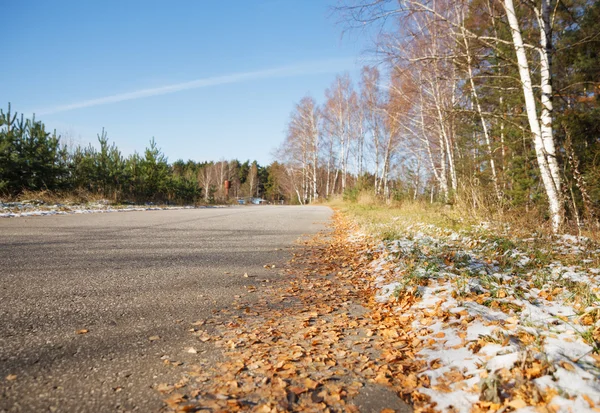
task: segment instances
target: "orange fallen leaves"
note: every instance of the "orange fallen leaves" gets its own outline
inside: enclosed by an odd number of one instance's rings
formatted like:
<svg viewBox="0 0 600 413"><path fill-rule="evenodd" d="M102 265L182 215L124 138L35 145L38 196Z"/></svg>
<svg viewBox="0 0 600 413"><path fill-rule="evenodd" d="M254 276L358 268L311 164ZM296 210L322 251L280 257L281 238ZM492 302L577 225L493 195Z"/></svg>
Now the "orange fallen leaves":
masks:
<svg viewBox="0 0 600 413"><path fill-rule="evenodd" d="M185 383L186 394L172 394L177 386L161 385L156 389L171 396L164 402L173 410L209 409L215 411L256 411L260 412L303 411L358 411L350 402L367 381L399 387L408 396L420 383L415 373L423 368L423 363L413 358L420 341L404 332L413 320L409 317L400 318L392 306L373 303L367 271L368 262L359 252L364 245L349 246L345 241L347 223L339 220L333 237L315 239L306 244L307 248L296 251L293 261L284 270L291 276L289 286L263 285L270 291L255 304L243 304L240 297L238 320L234 324L218 326L216 332L191 329L200 341L214 344L222 349L226 360L214 368L188 367L185 375L191 380ZM208 324L208 320L201 320L191 325L197 327ZM388 354L385 364L380 362L379 354ZM355 314L352 309L357 307L363 308Z"/></svg>
<svg viewBox="0 0 600 413"><path fill-rule="evenodd" d="M428 388L444 393L457 390L479 391L479 387L466 388L471 375L457 369L444 372L442 360L425 361L414 356L427 347L438 350L447 342L456 338L445 329L453 327L459 340L452 342L452 349L469 348L474 354L490 342L481 338L468 343L466 328L475 320L481 321L465 310L449 313L442 304L450 294L442 296L436 305L416 311L412 305L420 299L410 292L384 304L374 301L373 273L363 252L370 246L360 242L347 244L346 235L351 225L337 217L335 232L329 237L316 238L294 253L294 258L281 272L289 275L289 285L260 284L261 295L249 304L247 296L237 296L238 311L234 322L217 324L215 332L207 319L193 324L197 328L207 324L212 328L192 332L199 340L222 349L224 361L215 367L186 366L185 377L190 380L171 385L159 385L155 389L170 397L164 401L172 411L282 412L287 411L358 411L351 401L366 383L390 386L413 405L415 412L429 413L435 411L430 398L417 389ZM514 410L527 406L535 406L550 412L554 408L548 404L554 395L551 391L541 393L529 382L548 372L548 366L533 359L518 362L513 370L499 372L501 386L506 381L502 400L483 400L473 407L474 412L490 412L494 409ZM508 346L509 337L515 337L519 319L512 315L499 327L505 334L491 339ZM480 294L467 299L481 304L489 298L489 294ZM533 342L530 335L518 333L522 343ZM439 372L436 380L430 379L426 373L432 370ZM577 367L566 361L561 366L570 371ZM499 289L498 298L508 297L508 290ZM456 257L450 253L445 259L454 266ZM350 309L356 305L362 309L355 313ZM509 382L509 376L517 377L520 381ZM383 409L380 413L391 413L390 409ZM249 286L248 293L257 287ZM440 332L437 322L445 330ZM549 296L559 291L549 291Z"/></svg>

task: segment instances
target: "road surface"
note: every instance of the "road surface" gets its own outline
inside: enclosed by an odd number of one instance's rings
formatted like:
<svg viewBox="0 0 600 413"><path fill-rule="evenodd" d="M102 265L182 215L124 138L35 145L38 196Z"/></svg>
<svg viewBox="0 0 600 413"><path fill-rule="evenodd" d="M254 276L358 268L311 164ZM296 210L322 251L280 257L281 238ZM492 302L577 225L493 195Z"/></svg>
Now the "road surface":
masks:
<svg viewBox="0 0 600 413"><path fill-rule="evenodd" d="M209 317L214 310L228 307L237 295L245 294L248 285L258 285L265 279L275 280L282 277L274 270L265 269L263 265L286 261L293 242L304 234L314 233L323 228L331 213L327 207L248 206L242 207L154 211L0 219L0 411L47 412L160 411L162 404L160 396L152 387L160 383L173 383L181 378L181 370L163 360L191 362L195 356L185 350L199 343L188 331L191 322ZM217 357L209 352L205 357Z"/></svg>

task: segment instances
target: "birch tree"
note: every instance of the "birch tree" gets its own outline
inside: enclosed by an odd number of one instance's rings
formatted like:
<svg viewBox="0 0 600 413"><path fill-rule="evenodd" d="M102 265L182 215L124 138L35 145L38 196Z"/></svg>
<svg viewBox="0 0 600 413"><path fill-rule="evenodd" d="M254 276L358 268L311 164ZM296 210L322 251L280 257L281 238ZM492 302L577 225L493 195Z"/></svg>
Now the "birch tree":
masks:
<svg viewBox="0 0 600 413"><path fill-rule="evenodd" d="M379 194L381 186L381 158L383 150L383 124L384 126L382 92L380 86L381 77L379 70L375 67L364 66L362 70L361 79L361 105L365 114L366 126L369 139L368 146L371 151L371 159L373 163L373 172L375 176L374 186L376 195Z"/></svg>
<svg viewBox="0 0 600 413"><path fill-rule="evenodd" d="M541 101L541 112L539 117L529 61L522 36L521 25L517 17L515 8L512 0L504 0L504 6L511 31L515 52L517 57L519 73L521 80L527 115L536 153L541 176L548 199L553 228L556 232L562 223L564 212L560 194L561 184L552 127L552 87L550 80L551 27L550 22L550 5L548 0L541 0L541 7L528 3L535 13L538 21L540 36L540 45L534 48L539 52Z"/></svg>
<svg viewBox="0 0 600 413"><path fill-rule="evenodd" d="M551 67L553 33L552 28L554 7L550 0L520 0L518 10L512 0L489 0L489 10L503 9L504 14L494 15L488 14L488 25L495 27L497 19L510 27L510 39L501 38L496 35L476 33L466 22L463 14L472 8L481 7L481 4L470 1L428 0L403 0L397 1L376 0L347 6L345 10L354 22L372 23L393 17L397 19L400 43L419 37L428 37L428 42L423 44L420 55L412 63L427 61L432 74L424 79L428 85L423 96L433 101L441 139L440 150L443 145L452 188L457 189L457 179L454 155L454 123L442 109L457 106L456 93L461 80L455 79L451 86L453 92L445 93L447 73L454 71L446 62L462 60L465 64L466 79L471 89L471 103L480 121L496 194L500 199L500 193L490 134L474 80L474 67L476 59L471 55L471 45L475 43L517 66L530 135L536 155L540 175L549 204L549 209L553 228L556 232L563 221L564 209L561 198L561 179L553 130ZM524 42L523 26L536 35L530 35L534 42ZM509 45L514 51L516 61L498 46ZM539 77L539 87L535 87L533 81Z"/></svg>
<svg viewBox="0 0 600 413"><path fill-rule="evenodd" d="M325 128L329 137L334 140L330 143L336 146L338 150L337 158L339 161L339 171L336 167L333 183L334 188L338 177L339 172L341 175L341 190L344 191L346 187L351 146L353 136L352 133L352 123L353 114L352 112L355 107L353 103L355 99L351 81L349 75L346 74L342 76L337 76L331 88L327 89L325 93L326 99L324 110L324 114Z"/></svg>
<svg viewBox="0 0 600 413"><path fill-rule="evenodd" d="M318 156L320 136L319 134L320 112L313 98L306 96L298 103L291 115L286 139L284 146L280 152L286 162L288 173L300 203L310 202L317 199L319 195L317 174L319 160Z"/></svg>

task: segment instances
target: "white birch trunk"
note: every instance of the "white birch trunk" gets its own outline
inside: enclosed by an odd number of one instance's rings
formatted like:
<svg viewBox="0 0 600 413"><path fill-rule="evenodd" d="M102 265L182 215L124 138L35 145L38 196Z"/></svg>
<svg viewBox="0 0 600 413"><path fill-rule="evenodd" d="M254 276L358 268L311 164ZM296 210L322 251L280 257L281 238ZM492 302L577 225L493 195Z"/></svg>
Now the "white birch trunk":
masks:
<svg viewBox="0 0 600 413"><path fill-rule="evenodd" d="M518 67L524 95L527 115L533 137L536 154L541 176L548 199L553 230L557 232L562 222L563 216L563 209L560 198L560 194L557 190L560 186L560 180L558 176L556 183L551 169L542 134L542 129L537 114L535 97L532 84L529 66L518 20L515 13L514 5L512 0L504 0L504 5L507 15L512 35L515 50L518 62ZM548 90L549 84L549 79L546 80L547 85L541 85ZM552 135L548 136L546 131L546 139L551 139ZM548 123L548 114L546 114L546 120ZM551 128L551 114L549 120Z"/></svg>
<svg viewBox="0 0 600 413"><path fill-rule="evenodd" d="M329 198L330 192L330 178L331 160L331 156L329 156L329 158L327 162L327 172L326 191L326 198Z"/></svg>
<svg viewBox="0 0 600 413"><path fill-rule="evenodd" d="M445 162L443 154L444 150L443 146L440 147L440 167L442 170L440 172L436 166L430 141L425 127L424 106L423 92L420 88L420 106L419 110L421 119L420 123L423 143L426 148L429 160L430 160L432 171L436 180L438 181L441 190L446 200L448 199L448 188L445 173ZM433 188L432 193L433 195Z"/></svg>
<svg viewBox="0 0 600 413"><path fill-rule="evenodd" d="M313 151L312 155L312 189L313 201L318 198L317 183L317 169L318 157L319 137L319 133L317 128L315 116L313 114L312 125L312 131L313 135L312 150Z"/></svg>
<svg viewBox="0 0 600 413"><path fill-rule="evenodd" d="M561 185L560 172L557 160L552 126L553 122L553 114L551 74L551 52L552 44L551 36L550 5L548 0L541 0L542 6L541 13L538 13L538 17L540 29L540 61L541 83L541 110L540 123L542 139L544 148L554 185L558 194L561 194Z"/></svg>

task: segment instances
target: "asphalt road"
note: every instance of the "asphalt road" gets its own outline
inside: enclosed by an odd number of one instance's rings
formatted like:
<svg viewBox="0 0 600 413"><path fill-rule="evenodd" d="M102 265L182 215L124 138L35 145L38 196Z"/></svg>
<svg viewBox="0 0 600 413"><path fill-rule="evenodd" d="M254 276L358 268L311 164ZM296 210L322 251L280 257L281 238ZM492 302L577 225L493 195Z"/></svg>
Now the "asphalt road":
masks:
<svg viewBox="0 0 600 413"><path fill-rule="evenodd" d="M185 210L155 211L0 219L0 411L47 412L160 411L162 404L160 394L151 388L159 383L172 383L181 378L181 369L164 363L165 358L188 363L201 356L211 358L212 354L190 354L185 348L198 347L198 341L188 331L191 322L207 318L214 310L229 307L236 296L247 294L246 287L281 278L276 269L265 269L263 265L285 261L290 255L289 249L300 236L321 230L332 212L326 207L249 206L243 207ZM85 334L75 334L82 329L90 330Z"/></svg>

